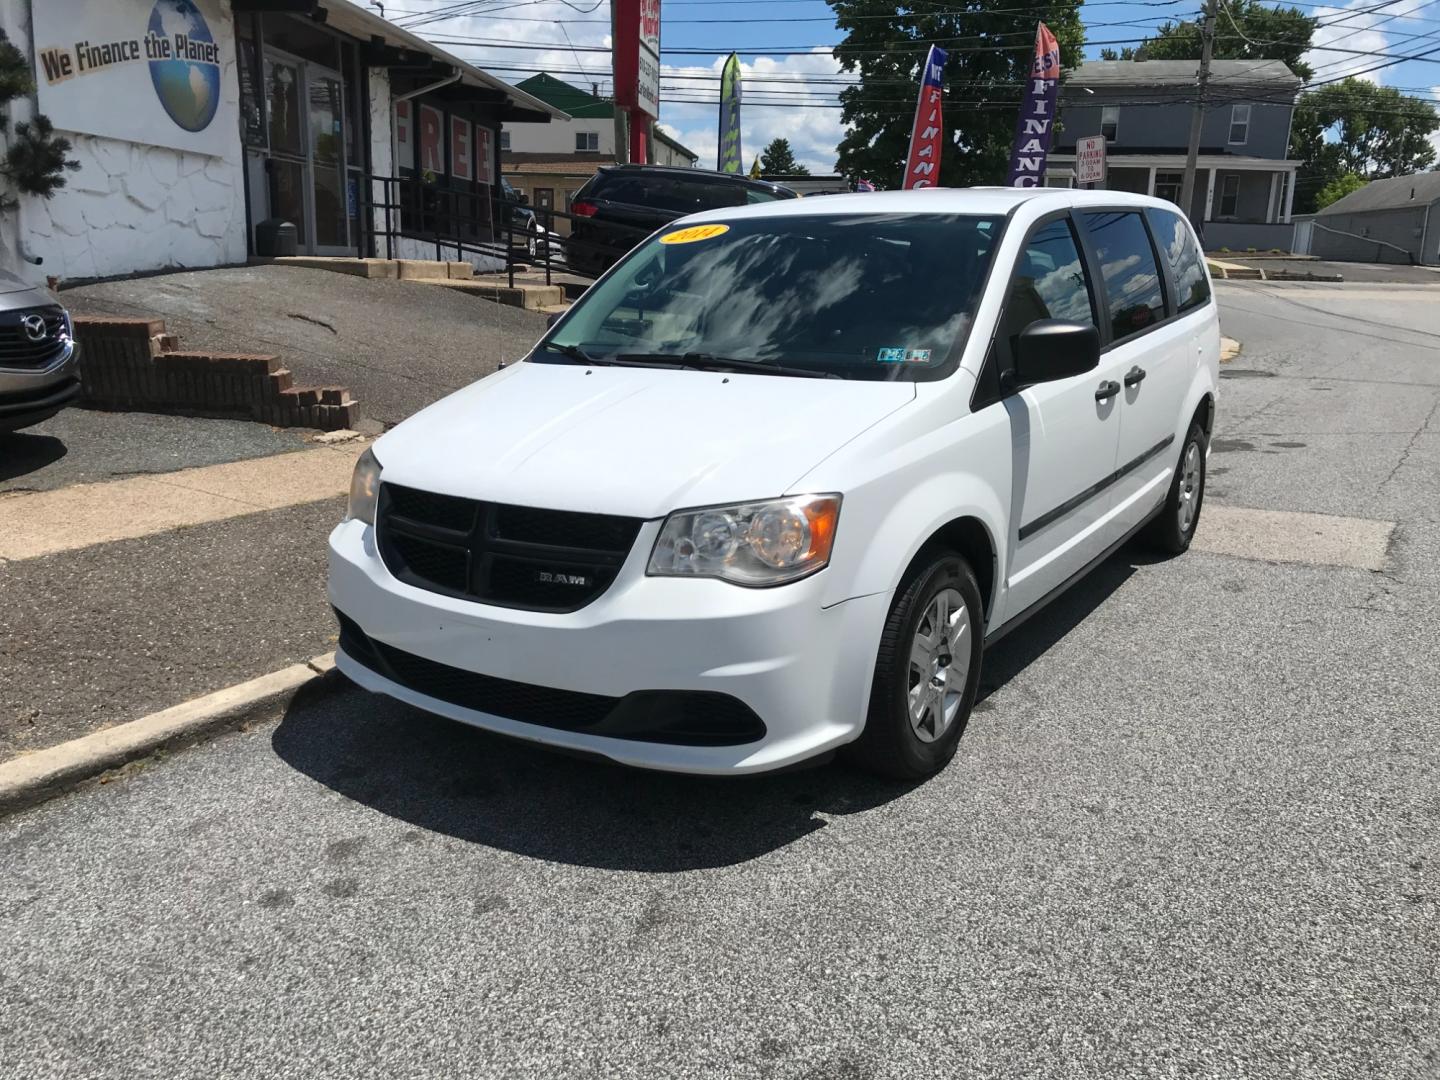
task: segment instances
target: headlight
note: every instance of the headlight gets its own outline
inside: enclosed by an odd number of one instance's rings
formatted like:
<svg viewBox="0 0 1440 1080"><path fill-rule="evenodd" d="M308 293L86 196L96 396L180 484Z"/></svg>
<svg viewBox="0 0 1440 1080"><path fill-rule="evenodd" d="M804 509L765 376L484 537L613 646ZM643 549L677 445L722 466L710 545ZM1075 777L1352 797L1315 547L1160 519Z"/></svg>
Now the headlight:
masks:
<svg viewBox="0 0 1440 1080"><path fill-rule="evenodd" d="M374 526L382 467L371 450L367 448L357 461L351 480L347 518L360 520Z"/></svg>
<svg viewBox="0 0 1440 1080"><path fill-rule="evenodd" d="M841 502L839 494L825 494L675 512L664 522L646 572L653 576L695 576L719 578L739 585L766 586L793 581L825 567L830 559Z"/></svg>

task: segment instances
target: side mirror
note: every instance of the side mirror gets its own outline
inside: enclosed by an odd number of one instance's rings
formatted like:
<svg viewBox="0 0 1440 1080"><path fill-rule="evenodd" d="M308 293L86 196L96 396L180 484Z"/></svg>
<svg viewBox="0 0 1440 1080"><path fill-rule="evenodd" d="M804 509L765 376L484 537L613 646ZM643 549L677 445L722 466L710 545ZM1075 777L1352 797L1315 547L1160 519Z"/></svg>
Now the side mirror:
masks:
<svg viewBox="0 0 1440 1080"><path fill-rule="evenodd" d="M1093 370L1098 366L1100 349L1098 329L1092 324L1049 319L1032 322L1019 334L1016 355L1015 384L1021 386L1059 380Z"/></svg>

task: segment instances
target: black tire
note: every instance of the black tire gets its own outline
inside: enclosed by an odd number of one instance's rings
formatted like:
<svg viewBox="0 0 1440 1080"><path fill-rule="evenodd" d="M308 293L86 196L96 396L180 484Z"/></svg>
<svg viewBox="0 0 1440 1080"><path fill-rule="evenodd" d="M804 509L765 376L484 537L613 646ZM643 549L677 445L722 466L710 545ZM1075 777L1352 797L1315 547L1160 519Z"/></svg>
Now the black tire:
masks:
<svg viewBox="0 0 1440 1080"><path fill-rule="evenodd" d="M910 781L924 779L941 770L954 755L974 702L980 678L984 629L983 604L975 573L962 557L945 549L923 554L899 587L882 632L866 726L860 738L845 749L847 758L861 767L891 778ZM959 691L958 706L938 736L926 741L911 721L912 674L911 650L936 598L946 592L958 593L964 603L968 620L969 667L962 688L956 683L939 699L949 701L951 691Z"/></svg>
<svg viewBox="0 0 1440 1080"><path fill-rule="evenodd" d="M1160 512L1143 533L1145 542L1159 552L1172 556L1182 554L1189 548L1200 519L1205 487L1208 436L1198 423L1192 423L1179 454L1171 486ZM1192 446L1196 468L1193 476L1187 473L1187 461L1191 459ZM1193 504L1188 516L1181 512L1184 501Z"/></svg>

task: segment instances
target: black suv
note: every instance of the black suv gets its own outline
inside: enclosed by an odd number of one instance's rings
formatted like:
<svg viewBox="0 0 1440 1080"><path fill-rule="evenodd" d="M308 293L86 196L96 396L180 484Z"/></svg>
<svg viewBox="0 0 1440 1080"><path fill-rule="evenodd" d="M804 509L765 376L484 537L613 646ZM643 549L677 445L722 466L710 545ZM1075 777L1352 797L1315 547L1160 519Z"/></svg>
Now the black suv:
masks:
<svg viewBox="0 0 1440 1080"><path fill-rule="evenodd" d="M793 191L779 185L739 176L691 168L647 165L603 166L575 195L571 205L572 229L566 252L570 267L580 273L596 277L657 228L683 216L717 208L733 207L797 197Z"/></svg>

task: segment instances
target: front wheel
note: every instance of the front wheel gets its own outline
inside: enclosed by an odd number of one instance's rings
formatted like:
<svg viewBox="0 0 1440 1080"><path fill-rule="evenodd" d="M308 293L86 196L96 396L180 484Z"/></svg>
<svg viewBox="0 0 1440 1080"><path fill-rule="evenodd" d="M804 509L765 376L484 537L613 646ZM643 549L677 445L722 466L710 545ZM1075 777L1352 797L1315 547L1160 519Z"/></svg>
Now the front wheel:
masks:
<svg viewBox="0 0 1440 1080"><path fill-rule="evenodd" d="M979 682L983 648L983 606L977 580L969 564L954 552L940 551L923 558L904 580L891 607L881 639L866 726L860 738L847 749L847 756L859 766L899 780L919 780L938 772L953 757L973 706Z"/></svg>
<svg viewBox="0 0 1440 1080"><path fill-rule="evenodd" d="M1197 422L1189 427L1166 500L1159 515L1149 526L1145 538L1152 547L1165 554L1178 555L1188 550L1197 527L1203 502L1208 438L1204 430Z"/></svg>

